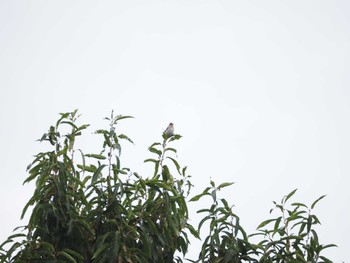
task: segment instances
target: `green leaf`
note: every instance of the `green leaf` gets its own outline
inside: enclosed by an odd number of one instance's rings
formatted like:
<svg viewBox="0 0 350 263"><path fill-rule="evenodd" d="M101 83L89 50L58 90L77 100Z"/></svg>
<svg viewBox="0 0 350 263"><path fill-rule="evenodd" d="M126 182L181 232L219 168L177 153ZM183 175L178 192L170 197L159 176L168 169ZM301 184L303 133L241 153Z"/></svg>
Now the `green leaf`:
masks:
<svg viewBox="0 0 350 263"><path fill-rule="evenodd" d="M311 208L312 210L314 208L317 203L325 197L327 196L325 195L324 195L320 197L312 203Z"/></svg>
<svg viewBox="0 0 350 263"><path fill-rule="evenodd" d="M259 229L269 224L270 223L275 221L277 219L268 219L270 220L266 220L259 224L260 225L256 228Z"/></svg>
<svg viewBox="0 0 350 263"><path fill-rule="evenodd" d="M84 154L81 149L78 149L78 150L80 153L82 160L83 164L82 168L83 167L87 164L85 162L85 158Z"/></svg>
<svg viewBox="0 0 350 263"><path fill-rule="evenodd" d="M121 239L119 231L116 231L115 233L113 242L111 250L111 256L112 258L116 258L118 256L120 248L121 243Z"/></svg>
<svg viewBox="0 0 350 263"><path fill-rule="evenodd" d="M221 184L216 188L219 190L226 187L235 184L232 182L226 182Z"/></svg>
<svg viewBox="0 0 350 263"><path fill-rule="evenodd" d="M172 179L172 177L168 168L166 165L164 165L162 171L162 177L164 181L166 181L170 179Z"/></svg>
<svg viewBox="0 0 350 263"><path fill-rule="evenodd" d="M93 165L86 166L78 164L77 163L77 167L84 171L86 171L94 173L96 171L97 167Z"/></svg>
<svg viewBox="0 0 350 263"><path fill-rule="evenodd" d="M109 243L105 243L101 245L100 245L95 252L92 257L92 260L96 259L107 250L110 244Z"/></svg>
<svg viewBox="0 0 350 263"><path fill-rule="evenodd" d="M206 195L211 195L207 192L203 193L202 193L193 197L188 201L190 202L197 201L202 197Z"/></svg>
<svg viewBox="0 0 350 263"><path fill-rule="evenodd" d="M168 147L168 148L165 149L164 152L169 151L173 151L171 152L177 153L177 150L173 148Z"/></svg>
<svg viewBox="0 0 350 263"><path fill-rule="evenodd" d="M101 165L101 167L100 165L94 173L92 177L92 182L96 182L104 167L108 166L106 165Z"/></svg>
<svg viewBox="0 0 350 263"><path fill-rule="evenodd" d="M149 145L149 148L156 146L161 145L161 143L157 142L153 143L150 147Z"/></svg>
<svg viewBox="0 0 350 263"><path fill-rule="evenodd" d="M121 134L117 136L121 139L124 139L128 141L133 144L135 143L127 136L123 134Z"/></svg>
<svg viewBox="0 0 350 263"><path fill-rule="evenodd" d="M300 228L298 232L298 233L300 236L303 232L306 226L306 223L304 222L300 222L296 224L293 226L293 227L298 224L300 224Z"/></svg>
<svg viewBox="0 0 350 263"><path fill-rule="evenodd" d="M283 202L281 203L286 203L288 200L289 199L294 195L297 190L296 188L295 190L294 190L291 192L286 196L285 197Z"/></svg>
<svg viewBox="0 0 350 263"><path fill-rule="evenodd" d="M18 234L14 234L8 237L8 239L12 239L20 237L26 237L26 234L20 233L16 233Z"/></svg>
<svg viewBox="0 0 350 263"><path fill-rule="evenodd" d="M278 217L275 222L274 227L274 231L276 231L280 228L279 227L282 217Z"/></svg>
<svg viewBox="0 0 350 263"><path fill-rule="evenodd" d="M147 159L143 161L146 163L147 162L152 162L158 164L159 162L159 160L151 159Z"/></svg>
<svg viewBox="0 0 350 263"><path fill-rule="evenodd" d="M210 213L210 209L201 209L197 211L197 213L201 213L206 212Z"/></svg>
<svg viewBox="0 0 350 263"><path fill-rule="evenodd" d="M216 196L217 191L218 190L214 189L211 194L212 197L215 202L216 200L217 194Z"/></svg>
<svg viewBox="0 0 350 263"><path fill-rule="evenodd" d="M107 159L106 158L106 157L102 155L94 154L85 154L85 157L95 158L101 160Z"/></svg>
<svg viewBox="0 0 350 263"><path fill-rule="evenodd" d="M91 176L85 176L81 183L82 183L83 186L85 186L85 184L86 184L89 179L90 181Z"/></svg>
<svg viewBox="0 0 350 263"><path fill-rule="evenodd" d="M29 178L28 176L26 180L25 178L25 182L24 180L23 185L26 183L27 183L31 181L37 177L38 175L38 173L33 173L35 174L30 174Z"/></svg>
<svg viewBox="0 0 350 263"><path fill-rule="evenodd" d="M114 123L118 123L116 122L123 119L134 118L133 116L126 116L118 115L115 119Z"/></svg>
<svg viewBox="0 0 350 263"><path fill-rule="evenodd" d="M225 199L221 199L221 203L222 202L224 206L227 211L231 211L231 209L229 205L228 204L227 200Z"/></svg>
<svg viewBox="0 0 350 263"><path fill-rule="evenodd" d="M85 124L81 126L76 130L76 133L83 130L88 128L90 125L89 124Z"/></svg>
<svg viewBox="0 0 350 263"><path fill-rule="evenodd" d="M333 247L339 247L337 245L333 244L326 244L328 245L323 245L322 248L322 250Z"/></svg>
<svg viewBox="0 0 350 263"><path fill-rule="evenodd" d="M200 221L200 223L198 225L198 232L199 234L202 226L207 220L212 219L212 217L213 216L209 215L205 217Z"/></svg>
<svg viewBox="0 0 350 263"><path fill-rule="evenodd" d="M297 236L291 235L289 236L283 237L280 239L281 241L284 240L300 240L304 239L300 236Z"/></svg>
<svg viewBox="0 0 350 263"><path fill-rule="evenodd" d="M182 136L178 134L175 134L172 136L171 137L169 140L169 142L173 141L178 140L181 138L182 138Z"/></svg>
<svg viewBox="0 0 350 263"><path fill-rule="evenodd" d="M177 170L180 175L181 175L180 166L177 161L173 158L171 157L166 157L169 159L173 162L176 167Z"/></svg>
<svg viewBox="0 0 350 263"><path fill-rule="evenodd" d="M313 224L321 224L319 220L316 215L311 215L311 217L312 217L314 221L313 220Z"/></svg>
<svg viewBox="0 0 350 263"><path fill-rule="evenodd" d="M299 206L307 208L307 206L305 204L296 202L297 203L293 203L290 205L294 206L301 207Z"/></svg>
<svg viewBox="0 0 350 263"><path fill-rule="evenodd" d="M26 204L23 209L22 212L20 219L22 220L24 217L28 208L34 204L36 199L34 195Z"/></svg>
<svg viewBox="0 0 350 263"><path fill-rule="evenodd" d="M327 258L323 256L319 256L321 260L322 258L323 262L321 263L333 263L333 261L332 261Z"/></svg>
<svg viewBox="0 0 350 263"><path fill-rule="evenodd" d="M150 147L148 150L153 153L158 154L156 155L161 156L162 155L162 151L157 149L153 147Z"/></svg>
<svg viewBox="0 0 350 263"><path fill-rule="evenodd" d="M187 166L185 166L182 170L182 175L185 176L187 168Z"/></svg>
<svg viewBox="0 0 350 263"><path fill-rule="evenodd" d="M79 128L72 122L70 121L63 121L59 124L67 124L73 127L75 130Z"/></svg>
<svg viewBox="0 0 350 263"><path fill-rule="evenodd" d="M78 262L70 255L66 252L62 251L59 251L57 254L57 255L62 257L65 258L65 262L69 262L76 263Z"/></svg>

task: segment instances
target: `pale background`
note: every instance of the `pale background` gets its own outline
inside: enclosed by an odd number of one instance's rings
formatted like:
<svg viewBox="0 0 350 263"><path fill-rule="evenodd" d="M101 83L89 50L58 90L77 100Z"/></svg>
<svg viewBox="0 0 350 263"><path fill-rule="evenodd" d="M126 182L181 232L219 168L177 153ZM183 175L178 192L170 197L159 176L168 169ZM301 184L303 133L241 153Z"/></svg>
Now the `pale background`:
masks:
<svg viewBox="0 0 350 263"><path fill-rule="evenodd" d="M235 185L220 194L236 205L235 209L247 231L251 233L261 221L268 218L273 199L277 200L297 187L296 201L310 203L323 194L328 194L315 211L323 223L318 232L322 243L337 243L340 248L330 249L326 254L336 262L350 262L350 193L349 189L350 157L350 74L350 1L246 1L35 1L0 0L0 209L0 241L4 240L16 226L26 224L19 221L21 210L32 194L34 184L21 186L27 175L25 169L41 147L36 141L58 117L58 113L79 109L82 114L81 123L92 123L94 128L100 128L104 117L113 109L120 114L133 115L136 119L124 121L122 128L135 142L135 146L127 146L123 152L124 163L146 177L148 169L142 161L149 157L147 146L160 139L160 134L170 121L174 122L176 131L184 136L177 144L181 165L188 165L195 187L193 194L199 193L209 182L210 178L217 182L234 181ZM194 242L189 255L197 255L199 242ZM195 207L191 207L192 219L196 223ZM86 138L85 147L91 146ZM93 128L86 133L91 136Z"/></svg>

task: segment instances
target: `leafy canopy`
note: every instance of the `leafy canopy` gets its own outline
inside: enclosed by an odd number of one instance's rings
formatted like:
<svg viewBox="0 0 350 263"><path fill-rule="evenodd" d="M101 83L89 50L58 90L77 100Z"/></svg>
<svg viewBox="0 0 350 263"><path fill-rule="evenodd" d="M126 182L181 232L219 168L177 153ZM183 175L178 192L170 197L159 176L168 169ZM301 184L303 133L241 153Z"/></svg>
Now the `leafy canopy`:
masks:
<svg viewBox="0 0 350 263"><path fill-rule="evenodd" d="M192 262L332 262L321 254L325 249L335 245L322 245L314 228L320 221L312 212L316 204L323 196L318 199L309 207L302 203L288 203L296 190L285 196L280 203L274 202L275 208L280 214L276 218L268 219L259 225L256 233L248 235L240 224L240 219L233 211L232 207L226 199L219 199L218 194L224 187L229 187L233 183L225 182L218 185L212 181L202 193L192 197L189 201L195 202L203 198L209 198L211 205L197 211L203 217L196 228L189 223L189 214L187 203L192 186L186 167L182 167L177 160L177 151L172 145L182 137L178 134L167 135L163 133L161 141L153 143L148 149L152 156L144 161L154 166L154 173L142 176L121 164L122 142L134 143L128 136L119 131L120 122L132 116L115 115L113 111L110 116L104 119L108 122L107 128L98 130L94 133L101 138L101 150L97 153L85 153L85 150L76 148L76 141L89 128L88 124L78 124L79 114L75 111L61 114L58 120L38 141L48 144L49 149L36 155L33 161L28 167L29 175L24 184L35 180L36 189L23 210L22 217L32 208L28 224L15 230L16 232L0 245L0 262L70 262L75 263L94 262L98 263L127 262L181 262L185 260ZM203 228L207 228L209 233L202 241L202 246L197 259L185 259L190 243L190 235L198 239ZM258 238L257 244L250 241Z"/></svg>

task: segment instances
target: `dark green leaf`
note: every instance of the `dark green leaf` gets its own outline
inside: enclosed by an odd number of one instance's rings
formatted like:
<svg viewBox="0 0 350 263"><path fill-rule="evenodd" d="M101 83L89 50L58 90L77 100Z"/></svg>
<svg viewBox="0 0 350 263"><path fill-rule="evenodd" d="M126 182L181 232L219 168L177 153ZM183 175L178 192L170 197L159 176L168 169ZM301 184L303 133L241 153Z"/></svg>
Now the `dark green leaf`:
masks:
<svg viewBox="0 0 350 263"><path fill-rule="evenodd" d="M146 162L152 162L158 164L159 162L159 160L151 159L147 159L143 161Z"/></svg>
<svg viewBox="0 0 350 263"><path fill-rule="evenodd" d="M153 147L150 147L148 150L153 153L158 154L156 155L161 156L162 155L162 151L157 149Z"/></svg>
<svg viewBox="0 0 350 263"><path fill-rule="evenodd" d="M226 182L221 184L216 188L219 190L226 187L231 185L235 183L232 182Z"/></svg>
<svg viewBox="0 0 350 263"><path fill-rule="evenodd" d="M197 201L202 197L206 195L210 195L207 191L206 193L202 193L193 197L189 200L190 202Z"/></svg>
<svg viewBox="0 0 350 263"><path fill-rule="evenodd" d="M92 177L92 182L96 182L101 173L102 170L104 170L102 169L108 165L101 165L101 167L100 165L94 173Z"/></svg>
<svg viewBox="0 0 350 263"><path fill-rule="evenodd" d="M284 203L285 203L294 195L297 190L296 188L295 190L294 190L287 195L288 196L285 196L283 204Z"/></svg>
<svg viewBox="0 0 350 263"><path fill-rule="evenodd" d="M123 119L134 118L133 116L126 116L118 115L115 119L114 123L118 123L116 122Z"/></svg>
<svg viewBox="0 0 350 263"><path fill-rule="evenodd" d="M180 166L177 161L173 158L171 157L166 157L169 159L173 162L176 167L177 170L179 174L181 174L180 170Z"/></svg>
<svg viewBox="0 0 350 263"><path fill-rule="evenodd" d="M256 228L259 229L269 224L270 223L275 221L277 219L268 219L270 220L266 220L259 224L260 225Z"/></svg>
<svg viewBox="0 0 350 263"><path fill-rule="evenodd" d="M295 206L299 207L299 206L307 208L307 206L305 204L296 202L297 203L293 203L290 205Z"/></svg>
<svg viewBox="0 0 350 263"><path fill-rule="evenodd" d="M121 134L117 136L121 139L124 139L132 143L133 144L135 143L127 136L123 134Z"/></svg>
<svg viewBox="0 0 350 263"><path fill-rule="evenodd" d="M102 254L108 249L109 245L108 243L103 243L105 244L100 245L95 252L92 257L92 259L96 259L102 255L100 254Z"/></svg>
<svg viewBox="0 0 350 263"><path fill-rule="evenodd" d="M320 197L312 203L311 208L312 210L314 208L317 203L325 197L327 196L325 195L324 195Z"/></svg>
<svg viewBox="0 0 350 263"><path fill-rule="evenodd" d="M177 153L177 150L173 148L166 148L164 151L164 152L169 151L173 151L171 152Z"/></svg>
<svg viewBox="0 0 350 263"><path fill-rule="evenodd" d="M175 134L172 136L171 137L169 140L169 142L173 141L178 140L181 138L182 138L182 136L178 134Z"/></svg>
<svg viewBox="0 0 350 263"><path fill-rule="evenodd" d="M64 262L68 262L77 263L77 262L71 255L66 252L62 251L60 251L56 254L59 256L63 257L65 259Z"/></svg>
<svg viewBox="0 0 350 263"><path fill-rule="evenodd" d="M85 157L95 158L101 160L107 159L106 158L106 157L102 155L94 154L85 154Z"/></svg>

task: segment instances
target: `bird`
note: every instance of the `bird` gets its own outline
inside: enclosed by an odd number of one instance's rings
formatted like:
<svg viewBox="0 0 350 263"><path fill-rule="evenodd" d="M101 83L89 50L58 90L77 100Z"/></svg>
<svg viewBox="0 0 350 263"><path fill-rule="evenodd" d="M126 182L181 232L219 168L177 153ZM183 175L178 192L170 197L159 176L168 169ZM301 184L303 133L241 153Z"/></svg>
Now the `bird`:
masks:
<svg viewBox="0 0 350 263"><path fill-rule="evenodd" d="M174 135L174 124L172 123L170 123L164 132L167 137L172 137L170 136Z"/></svg>

